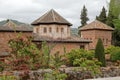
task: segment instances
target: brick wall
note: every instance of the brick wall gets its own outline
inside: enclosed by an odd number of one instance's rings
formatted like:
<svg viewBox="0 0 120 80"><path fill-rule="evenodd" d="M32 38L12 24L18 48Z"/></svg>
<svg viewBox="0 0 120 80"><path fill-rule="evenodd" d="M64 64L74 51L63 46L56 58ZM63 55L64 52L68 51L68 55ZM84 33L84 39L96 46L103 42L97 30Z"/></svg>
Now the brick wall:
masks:
<svg viewBox="0 0 120 80"><path fill-rule="evenodd" d="M112 31L100 30L88 30L84 31L81 31L81 34L83 38L90 40L92 40L92 43L90 43L90 49L95 49L96 45L97 42L99 38L101 38L103 42L103 44L105 48L111 45L111 42L112 38L111 40L112 35Z"/></svg>
<svg viewBox="0 0 120 80"><path fill-rule="evenodd" d="M16 32L0 32L0 54L5 52L9 52L10 50L8 43L9 40L12 39L16 38L17 37L19 33L18 32L14 33ZM32 32L23 32L22 34L22 38L23 37L31 36L32 34Z"/></svg>
<svg viewBox="0 0 120 80"><path fill-rule="evenodd" d="M59 54L64 54L64 47L66 50L66 52L69 52L74 49L80 49L80 47L81 45L85 47L85 48L87 51L89 47L88 43L49 43L50 46L54 45L54 46L51 50L51 54L53 54L57 52L61 53Z"/></svg>

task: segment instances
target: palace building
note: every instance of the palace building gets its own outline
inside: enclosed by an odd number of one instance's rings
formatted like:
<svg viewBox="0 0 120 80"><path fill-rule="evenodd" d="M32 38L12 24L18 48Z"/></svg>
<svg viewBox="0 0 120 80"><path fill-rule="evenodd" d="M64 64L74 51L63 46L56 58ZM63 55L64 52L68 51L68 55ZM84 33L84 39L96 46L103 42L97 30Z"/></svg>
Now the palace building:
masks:
<svg viewBox="0 0 120 80"><path fill-rule="evenodd" d="M0 56L4 57L5 56L10 52L10 49L8 44L9 40L16 38L16 37L20 31L21 32L23 37L27 37L32 36L33 38L33 42L37 45L40 50L42 46L42 42L46 41L47 45L49 46L51 50L50 49L50 54L55 54L53 53L59 52L60 54L64 54L66 49L66 52L70 52L73 49L78 49L82 48L87 50L94 49L95 49L96 44L98 39L101 38L103 42L105 48L111 45L111 42L112 32L114 29L110 27L103 23L96 20L89 24L80 28L81 36L71 35L70 27L73 25L65 19L55 11L53 9L49 11L36 20L30 25L34 26L32 28L24 25L18 25L13 22L10 20L9 20L2 26L0 26Z"/></svg>
<svg viewBox="0 0 120 80"><path fill-rule="evenodd" d="M45 41L47 42L49 46L54 45L54 46L51 50L51 54L55 54L53 53L58 52L61 54L64 54L64 47L66 50L66 52L70 52L73 49L78 49L83 48L87 50L89 49L89 43L92 41L85 39L81 38L78 36L72 36L70 33L70 26L71 26L73 25L61 16L55 11L53 9L49 11L33 22L32 25L34 28L33 27L34 38L33 42L34 42L39 46L41 46L41 42Z"/></svg>

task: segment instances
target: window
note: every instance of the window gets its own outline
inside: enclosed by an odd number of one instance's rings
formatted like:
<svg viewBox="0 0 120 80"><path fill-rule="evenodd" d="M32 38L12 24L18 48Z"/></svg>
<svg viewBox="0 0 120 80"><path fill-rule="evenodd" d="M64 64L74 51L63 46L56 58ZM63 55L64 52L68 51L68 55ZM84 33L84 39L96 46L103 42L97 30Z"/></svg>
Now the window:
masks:
<svg viewBox="0 0 120 80"><path fill-rule="evenodd" d="M52 28L50 26L49 30L50 34L52 32Z"/></svg>
<svg viewBox="0 0 120 80"><path fill-rule="evenodd" d="M103 40L103 45L105 41L104 42L104 37Z"/></svg>
<svg viewBox="0 0 120 80"><path fill-rule="evenodd" d="M80 45L80 49L85 49L85 46L84 45Z"/></svg>
<svg viewBox="0 0 120 80"><path fill-rule="evenodd" d="M39 33L39 28L37 26L36 31L36 33Z"/></svg>
<svg viewBox="0 0 120 80"><path fill-rule="evenodd" d="M44 27L44 33L47 33L47 29L48 28Z"/></svg>
<svg viewBox="0 0 120 80"><path fill-rule="evenodd" d="M106 39L106 44L108 44L108 39Z"/></svg>
<svg viewBox="0 0 120 80"><path fill-rule="evenodd" d="M64 29L62 27L61 30L62 34L64 31Z"/></svg>
<svg viewBox="0 0 120 80"><path fill-rule="evenodd" d="M58 26L56 29L56 32L59 32Z"/></svg>

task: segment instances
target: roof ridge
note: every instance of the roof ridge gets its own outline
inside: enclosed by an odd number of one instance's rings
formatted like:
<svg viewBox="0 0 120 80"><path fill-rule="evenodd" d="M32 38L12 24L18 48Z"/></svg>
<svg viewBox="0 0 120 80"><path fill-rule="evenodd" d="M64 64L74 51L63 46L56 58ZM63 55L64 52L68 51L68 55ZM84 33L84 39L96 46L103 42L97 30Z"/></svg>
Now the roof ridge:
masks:
<svg viewBox="0 0 120 80"><path fill-rule="evenodd" d="M73 25L72 24L62 17L62 16L52 9L46 13L39 18L33 22L32 21L32 25L45 24L55 24L53 23L58 24L64 24L69 26Z"/></svg>
<svg viewBox="0 0 120 80"><path fill-rule="evenodd" d="M55 21L55 16L53 8L51 11L52 11L53 19L54 23Z"/></svg>
<svg viewBox="0 0 120 80"><path fill-rule="evenodd" d="M111 27L106 24L103 23L97 20L94 21L86 25L79 29L81 30L85 30L94 29L98 29L109 30L113 30L115 29Z"/></svg>

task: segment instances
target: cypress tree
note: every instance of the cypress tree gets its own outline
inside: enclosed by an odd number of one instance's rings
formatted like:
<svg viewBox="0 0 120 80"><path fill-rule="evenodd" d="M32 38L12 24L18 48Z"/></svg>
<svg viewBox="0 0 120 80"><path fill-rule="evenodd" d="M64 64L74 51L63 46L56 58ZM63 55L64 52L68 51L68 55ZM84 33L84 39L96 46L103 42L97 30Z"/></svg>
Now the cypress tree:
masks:
<svg viewBox="0 0 120 80"><path fill-rule="evenodd" d="M106 9L103 7L101 12L99 16L96 17L96 19L104 23L106 23L107 18L106 13Z"/></svg>
<svg viewBox="0 0 120 80"><path fill-rule="evenodd" d="M105 58L104 47L101 39L98 39L98 40L95 50L95 58L97 58L99 62L100 61L102 63L102 67L103 65L105 68L106 64Z"/></svg>
<svg viewBox="0 0 120 80"><path fill-rule="evenodd" d="M80 20L81 18L81 27L86 25L88 20L90 19L87 17L87 10L84 4L82 11L81 12Z"/></svg>

